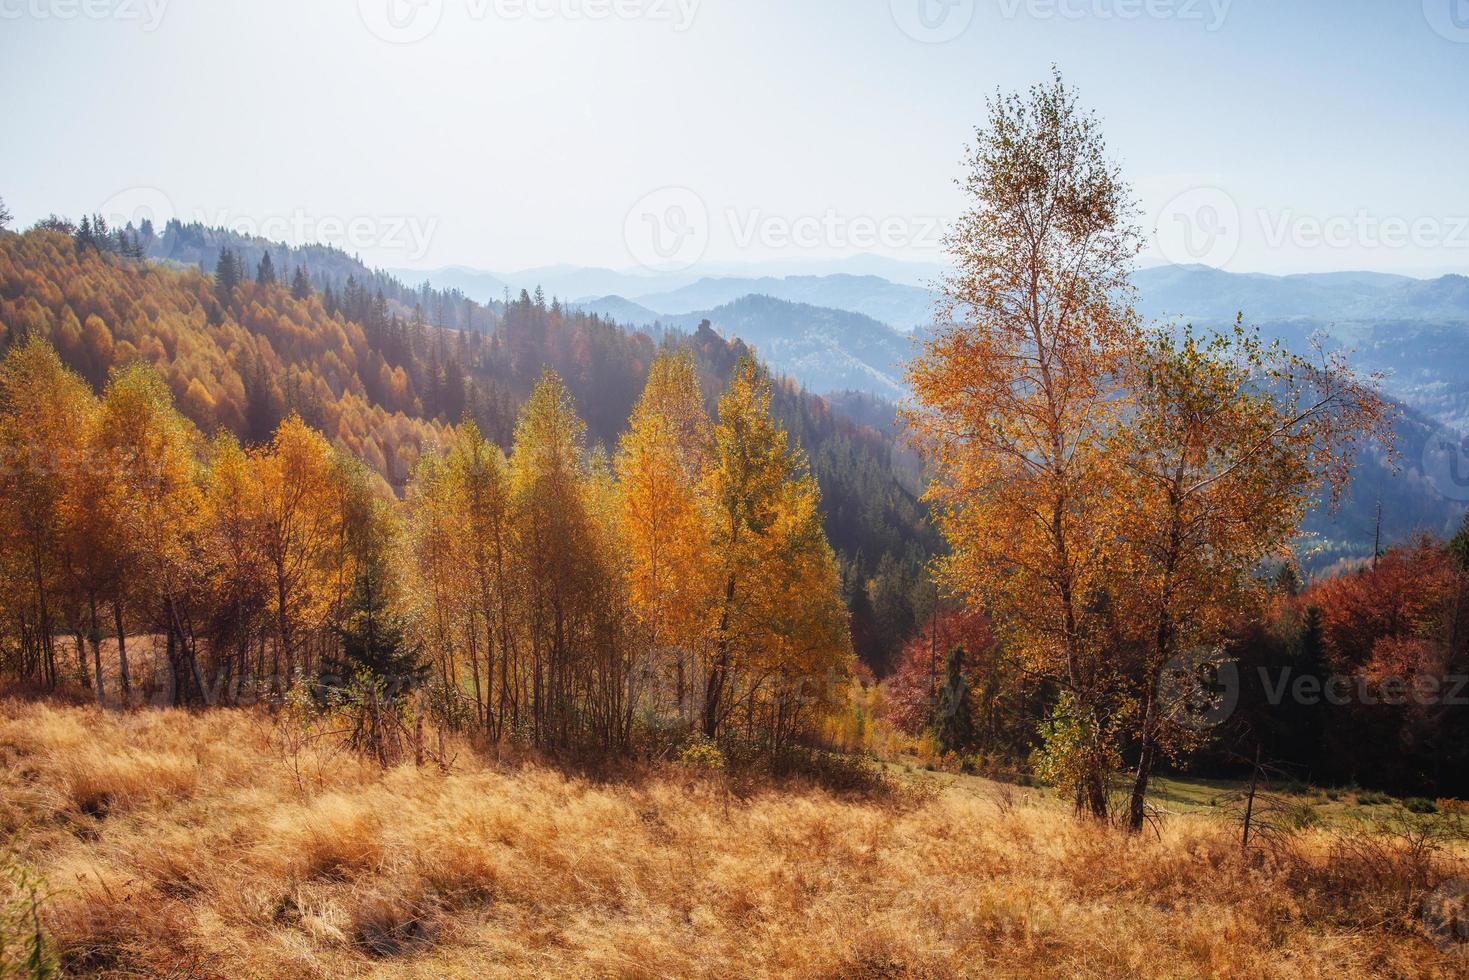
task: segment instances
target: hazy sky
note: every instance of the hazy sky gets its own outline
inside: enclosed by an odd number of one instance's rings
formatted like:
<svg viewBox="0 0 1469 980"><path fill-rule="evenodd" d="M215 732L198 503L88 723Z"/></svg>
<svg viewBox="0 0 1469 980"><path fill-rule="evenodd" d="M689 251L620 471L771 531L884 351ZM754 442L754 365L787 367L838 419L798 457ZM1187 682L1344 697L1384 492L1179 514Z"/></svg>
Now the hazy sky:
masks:
<svg viewBox="0 0 1469 980"><path fill-rule="evenodd" d="M331 239L376 264L428 268L449 263L504 270L565 262L620 267L827 257L866 252L936 261L940 228L963 204L952 181L988 93L1041 80L1053 61L1104 119L1110 146L1137 190L1154 257L1273 272L1359 268L1469 272L1469 0L0 0L0 88L6 131L0 157L0 192L22 225L49 213L176 214L292 239Z"/></svg>

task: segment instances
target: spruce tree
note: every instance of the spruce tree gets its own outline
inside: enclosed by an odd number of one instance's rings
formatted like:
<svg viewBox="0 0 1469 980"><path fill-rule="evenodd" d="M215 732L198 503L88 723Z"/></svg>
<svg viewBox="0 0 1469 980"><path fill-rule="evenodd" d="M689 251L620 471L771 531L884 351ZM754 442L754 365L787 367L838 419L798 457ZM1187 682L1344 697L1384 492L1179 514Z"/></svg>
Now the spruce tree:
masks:
<svg viewBox="0 0 1469 980"><path fill-rule="evenodd" d="M256 270L256 281L259 285L266 286L274 285L277 280L273 262L267 250L262 256Z"/></svg>
<svg viewBox="0 0 1469 980"><path fill-rule="evenodd" d="M239 284L241 278L238 260L234 252L227 247L222 247L216 264L215 277L216 294L221 305L227 307L232 304L234 288Z"/></svg>
<svg viewBox="0 0 1469 980"><path fill-rule="evenodd" d="M413 688L423 680L427 667L420 662L418 649L408 641L408 625L405 617L393 611L389 602L389 576L386 558L376 551L365 559L355 581L348 605L348 612L341 625L334 627L340 648L337 656L324 659L323 687L347 686L362 672L383 683L389 698Z"/></svg>
<svg viewBox="0 0 1469 980"><path fill-rule="evenodd" d="M971 692L963 670L965 652L962 645L953 647L947 658L945 680L939 694L933 730L940 747L945 752L961 752L973 749L977 742L977 738Z"/></svg>
<svg viewBox="0 0 1469 980"><path fill-rule="evenodd" d="M291 287L292 297L298 300L305 300L312 294L312 287L303 267L298 265L296 268Z"/></svg>

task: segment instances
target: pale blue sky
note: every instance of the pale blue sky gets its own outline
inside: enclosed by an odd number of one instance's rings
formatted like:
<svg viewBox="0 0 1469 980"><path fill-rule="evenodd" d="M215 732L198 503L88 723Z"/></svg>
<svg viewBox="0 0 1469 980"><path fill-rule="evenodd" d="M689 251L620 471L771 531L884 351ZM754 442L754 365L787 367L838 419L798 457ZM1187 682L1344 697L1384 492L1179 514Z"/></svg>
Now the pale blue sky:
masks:
<svg viewBox="0 0 1469 980"><path fill-rule="evenodd" d="M0 0L0 101L6 121L0 192L23 225L45 214L146 206L291 237L337 239L376 264L419 267L457 264L504 270L556 263L610 265L825 258L863 251L934 260L937 224L957 213L959 160L989 92L1041 80L1053 61L1096 110L1152 225L1164 226L1156 257L1205 260L1242 272L1362 268L1412 272L1469 271L1469 0L794 0ZM649 256L643 233L695 231L693 250Z"/></svg>

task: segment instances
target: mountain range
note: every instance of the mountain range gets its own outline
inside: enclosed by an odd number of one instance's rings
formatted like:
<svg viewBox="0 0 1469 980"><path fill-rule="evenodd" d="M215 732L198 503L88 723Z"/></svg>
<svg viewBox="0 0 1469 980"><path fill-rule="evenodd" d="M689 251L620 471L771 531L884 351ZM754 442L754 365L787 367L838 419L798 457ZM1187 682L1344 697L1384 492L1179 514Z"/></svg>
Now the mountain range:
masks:
<svg viewBox="0 0 1469 980"><path fill-rule="evenodd" d="M773 369L814 392L832 394L833 406L860 393L877 415L891 415L891 404L904 396L903 372L934 298L923 287L865 272L757 269L758 275L720 275L710 266L671 276L562 266L502 276L468 269L448 270L414 290L338 251L313 252L252 240L231 242L227 231L171 228L149 244L149 255L176 264L210 268L210 251L229 243L254 263L256 254L279 249L278 265L302 263L322 287L354 280L373 289L387 285L389 308L434 322L484 329L507 314L504 299L523 290L567 298L589 288L596 297L564 301L562 307L655 339L712 331L728 341L750 344ZM1383 539L1396 540L1416 529L1442 533L1458 521L1469 492L1456 478L1465 461L1464 445L1445 425L1469 429L1469 278L1452 275L1427 280L1368 272L1278 276L1230 273L1197 265L1142 268L1135 275L1139 310L1147 320L1223 327L1241 313L1266 334L1300 350L1316 335L1329 347L1347 348L1359 370L1382 373L1385 392L1403 404L1398 431L1398 469L1377 454L1363 460L1351 490L1339 511L1316 510L1307 525L1321 544L1313 565L1362 554L1376 534L1378 501L1383 502ZM474 296L488 297L478 308Z"/></svg>

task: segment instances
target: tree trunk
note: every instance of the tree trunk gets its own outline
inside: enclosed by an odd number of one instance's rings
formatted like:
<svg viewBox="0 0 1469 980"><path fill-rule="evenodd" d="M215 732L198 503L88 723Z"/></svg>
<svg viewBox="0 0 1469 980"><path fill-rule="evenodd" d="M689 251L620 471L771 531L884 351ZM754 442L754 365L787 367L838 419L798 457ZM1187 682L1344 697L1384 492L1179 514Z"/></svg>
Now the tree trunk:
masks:
<svg viewBox="0 0 1469 980"><path fill-rule="evenodd" d="M124 627L124 620L121 599L114 599L113 604L114 629L118 644L120 680L124 702L128 700L131 694L131 686L130 673L126 649L126 635Z"/></svg>

